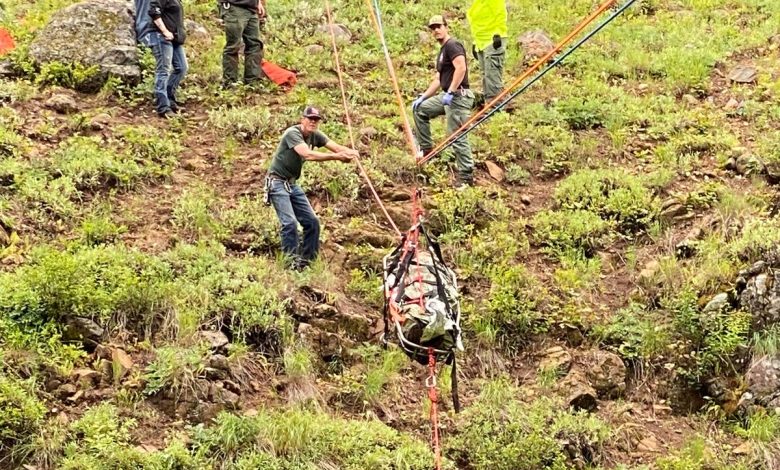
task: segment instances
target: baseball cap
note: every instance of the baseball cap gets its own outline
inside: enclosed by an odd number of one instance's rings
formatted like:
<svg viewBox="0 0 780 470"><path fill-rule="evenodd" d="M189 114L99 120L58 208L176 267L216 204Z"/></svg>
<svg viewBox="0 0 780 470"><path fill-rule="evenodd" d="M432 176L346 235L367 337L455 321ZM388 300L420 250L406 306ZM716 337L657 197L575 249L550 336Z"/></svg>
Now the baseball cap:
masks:
<svg viewBox="0 0 780 470"><path fill-rule="evenodd" d="M323 119L322 115L319 109L319 108L309 105L304 109L303 116L304 117L312 119Z"/></svg>
<svg viewBox="0 0 780 470"><path fill-rule="evenodd" d="M434 25L445 25L446 27L447 23L445 19L444 19L442 15L435 15L430 18L428 22L428 26L430 27Z"/></svg>

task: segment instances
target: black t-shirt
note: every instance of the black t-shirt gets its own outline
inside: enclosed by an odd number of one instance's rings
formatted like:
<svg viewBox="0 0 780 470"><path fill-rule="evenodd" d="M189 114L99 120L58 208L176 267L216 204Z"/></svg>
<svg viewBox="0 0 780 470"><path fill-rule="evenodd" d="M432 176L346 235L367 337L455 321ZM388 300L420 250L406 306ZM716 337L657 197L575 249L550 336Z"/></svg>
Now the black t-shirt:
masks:
<svg viewBox="0 0 780 470"><path fill-rule="evenodd" d="M184 25L183 12L183 8L181 0L151 0L149 8L149 15L154 20L161 18L167 29L172 33L174 37L172 42L176 44L184 44L186 37L186 33Z"/></svg>
<svg viewBox="0 0 780 470"><path fill-rule="evenodd" d="M454 38L450 38L443 44L437 57L436 68L440 75L440 83L444 92L448 91L453 79L455 69L452 61L457 57L463 55L465 60L466 54L464 46ZM459 88L469 89L468 70L467 68L465 74Z"/></svg>
<svg viewBox="0 0 780 470"><path fill-rule="evenodd" d="M320 131L312 132L308 137L304 138L300 125L295 125L286 130L275 152L269 171L285 179L296 179L300 178L304 160L293 148L303 142L311 149L325 146L329 141L328 137Z"/></svg>

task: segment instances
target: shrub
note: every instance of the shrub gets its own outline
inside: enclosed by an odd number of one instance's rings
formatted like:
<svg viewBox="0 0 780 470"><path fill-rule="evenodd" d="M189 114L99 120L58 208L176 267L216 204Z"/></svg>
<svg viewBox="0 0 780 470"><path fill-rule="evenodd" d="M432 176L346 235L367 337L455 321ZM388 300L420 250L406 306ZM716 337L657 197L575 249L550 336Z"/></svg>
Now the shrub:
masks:
<svg viewBox="0 0 780 470"><path fill-rule="evenodd" d="M271 115L268 107L238 107L226 108L222 107L208 112L208 122L215 128L221 131L226 135L238 137L245 141L251 141L260 137L266 132L270 130L270 119Z"/></svg>
<svg viewBox="0 0 780 470"><path fill-rule="evenodd" d="M607 425L596 417L585 414L572 414L562 410L558 403L544 397L529 404L518 401L519 392L503 382L486 386L477 402L462 413L457 435L445 441L446 454L458 463L459 468L506 470L571 469L568 450L574 451L595 463L599 461L599 449L611 433ZM561 441L571 443L572 448L564 450Z"/></svg>
<svg viewBox="0 0 780 470"><path fill-rule="evenodd" d="M560 183L556 189L554 197L558 207L568 210L584 210L592 212L605 220L614 221L618 229L625 233L632 233L647 227L654 218L655 203L650 193L642 184L639 178L623 171L611 170L582 170L573 174Z"/></svg>
<svg viewBox="0 0 780 470"><path fill-rule="evenodd" d="M553 252L560 253L569 250L580 250L587 256L592 256L598 250L609 244L613 236L611 231L616 224L612 221L603 219L598 215L592 212L584 210L573 210L571 211L543 211L538 213L533 220L535 238L537 242L546 246Z"/></svg>
<svg viewBox="0 0 780 470"><path fill-rule="evenodd" d="M219 200L214 190L204 185L197 185L184 191L173 210L173 223L184 232L185 236L191 240L206 237L215 237L219 238L224 236L224 228L220 223L217 216L220 206Z"/></svg>
<svg viewBox="0 0 780 470"><path fill-rule="evenodd" d="M170 390L176 397L186 389L193 387L195 379L201 375L205 368L205 361L209 346L200 345L192 348L182 348L173 346L157 348L157 357L145 368L144 377L146 384L145 393L150 395L165 390Z"/></svg>
<svg viewBox="0 0 780 470"><path fill-rule="evenodd" d="M46 408L31 391L31 383L17 380L8 377L0 376L0 463L9 453L14 452L14 447L25 444L37 430L47 412Z"/></svg>
<svg viewBox="0 0 780 470"><path fill-rule="evenodd" d="M128 187L143 175L143 170L136 162L122 158L110 149L106 149L106 145L100 138L94 137L78 137L69 139L54 152L50 170L55 177L69 177L79 190L93 190L113 186Z"/></svg>

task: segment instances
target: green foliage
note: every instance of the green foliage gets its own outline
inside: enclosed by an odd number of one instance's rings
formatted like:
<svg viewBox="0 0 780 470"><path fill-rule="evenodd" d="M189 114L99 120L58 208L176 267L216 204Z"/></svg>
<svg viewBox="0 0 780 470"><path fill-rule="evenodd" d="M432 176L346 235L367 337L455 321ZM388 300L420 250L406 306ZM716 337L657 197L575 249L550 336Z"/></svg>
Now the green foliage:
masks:
<svg viewBox="0 0 780 470"><path fill-rule="evenodd" d="M441 238L449 242L462 241L476 230L486 227L491 220L505 220L509 218L509 211L501 199L492 199L487 197L482 189L475 187L471 187L461 191L456 191L450 188L433 196L435 209L431 214L431 221L435 226L440 228Z"/></svg>
<svg viewBox="0 0 780 470"><path fill-rule="evenodd" d="M373 347L366 347L359 350L365 363L365 367L366 371L362 382L362 394L364 399L370 403L374 403L378 402L387 385L391 383L397 376L402 368L408 361L407 356L398 348L383 350Z"/></svg>
<svg viewBox="0 0 780 470"><path fill-rule="evenodd" d="M12 452L15 446L20 446L29 441L40 425L46 413L46 408L31 391L34 384L29 381L25 382L0 375L0 461L9 455L5 452Z"/></svg>
<svg viewBox="0 0 780 470"><path fill-rule="evenodd" d="M504 221L492 221L484 228L476 232L469 240L469 248L457 250L455 254L456 264L463 273L464 277L477 273L487 276L500 266L512 265L518 256L527 253L530 245L524 232L525 227L522 219L510 222Z"/></svg>
<svg viewBox="0 0 780 470"><path fill-rule="evenodd" d="M95 82L100 68L96 65L90 66L86 66L80 63L68 64L55 61L42 64L35 78L35 83L39 85L55 85L85 91L97 91Z"/></svg>
<svg viewBox="0 0 780 470"><path fill-rule="evenodd" d="M603 103L599 99L587 98L585 99L574 96L563 99L555 105L558 110L563 116L563 118L571 130L579 130L590 129L602 126L605 120L604 109Z"/></svg>
<svg viewBox="0 0 780 470"><path fill-rule="evenodd" d="M123 225L117 225L107 216L96 214L83 221L81 225L82 241L87 246L94 246L113 243L117 240L119 236L127 231L127 227Z"/></svg>
<svg viewBox="0 0 780 470"><path fill-rule="evenodd" d="M533 218L534 235L537 242L546 246L553 252L564 252L568 250L578 250L591 257L595 252L609 244L614 236L611 230L616 226L613 221L602 219L598 214L585 210L574 210L572 211L541 211Z"/></svg>
<svg viewBox="0 0 780 470"><path fill-rule="evenodd" d="M199 345L189 348L184 348L173 346L156 348L156 358L146 368L143 376L146 382L145 393L151 395L164 390L170 390L176 397L186 389L192 389L195 380L203 373L205 366L205 360L209 351L208 345Z"/></svg>
<svg viewBox="0 0 780 470"><path fill-rule="evenodd" d="M84 137L73 137L64 143L54 154L51 169L55 177L68 177L79 190L88 191L112 186L127 187L143 175L143 170L135 161L126 159L105 148L105 143L98 138Z"/></svg>
<svg viewBox="0 0 780 470"><path fill-rule="evenodd" d="M265 205L260 197L247 197L240 198L236 206L222 212L221 218L226 230L225 241L229 241L231 237L241 234L250 234L249 249L253 251L267 251L277 248L279 244L278 224L272 207Z"/></svg>
<svg viewBox="0 0 780 470"><path fill-rule="evenodd" d="M609 427L596 417L584 413L572 414L562 410L558 403L546 398L538 399L531 403L523 403L514 398L520 393L504 383L498 383L486 388L476 403L462 413L457 435L445 441L447 455L457 462L460 468L507 470L566 469L571 467L568 454L561 445L562 440L573 444L574 449L597 463L600 448L610 435Z"/></svg>
<svg viewBox="0 0 780 470"><path fill-rule="evenodd" d="M271 115L269 109L266 107L255 106L257 107L222 107L209 111L208 116L208 121L210 125L226 134L243 140L248 142L253 141L261 137L270 130L270 119Z"/></svg>
<svg viewBox="0 0 780 470"><path fill-rule="evenodd" d="M595 326L592 333L600 342L614 351L624 358L630 361L644 361L651 362L659 355L664 353L671 340L669 326L661 322L659 318L650 312L644 311L640 305L633 304L628 307L620 310L605 324Z"/></svg>
<svg viewBox="0 0 780 470"><path fill-rule="evenodd" d="M780 444L780 417L775 413L759 410L748 417L745 424L738 425L734 432L739 436L759 444Z"/></svg>
<svg viewBox="0 0 780 470"><path fill-rule="evenodd" d="M559 208L570 211L583 210L596 214L604 220L613 221L616 225L617 229L624 233L632 233L646 228L653 219L655 203L650 193L643 185L640 179L622 170L612 169L604 170L582 170L573 174L560 183L555 191L554 198Z"/></svg>
<svg viewBox="0 0 780 470"><path fill-rule="evenodd" d="M350 278L346 287L347 292L360 297L364 301L370 306L380 309L384 302L384 294L381 285L381 281L374 272L368 272L358 269L354 269L350 271Z"/></svg>
<svg viewBox="0 0 780 470"><path fill-rule="evenodd" d="M220 223L217 217L217 212L219 208L219 200L214 190L204 185L197 185L185 190L173 210L173 217L174 225L181 229L187 238L191 240L202 238L214 237L219 238L224 236L224 228Z"/></svg>
<svg viewBox="0 0 780 470"><path fill-rule="evenodd" d="M678 452L671 456L660 458L656 463L659 470L686 470L727 469L726 463L721 461L708 445L706 440L701 437L696 437L689 442Z"/></svg>

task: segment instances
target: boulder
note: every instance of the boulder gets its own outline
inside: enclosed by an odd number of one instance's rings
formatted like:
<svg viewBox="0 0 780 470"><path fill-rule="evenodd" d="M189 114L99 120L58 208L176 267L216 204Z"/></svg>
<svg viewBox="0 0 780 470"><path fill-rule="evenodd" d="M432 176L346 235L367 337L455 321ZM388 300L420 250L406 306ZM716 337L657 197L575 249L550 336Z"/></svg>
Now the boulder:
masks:
<svg viewBox="0 0 780 470"><path fill-rule="evenodd" d="M780 354L774 355L767 355L755 358L752 362L745 377L747 385L747 389L756 403L773 408L780 405Z"/></svg>
<svg viewBox="0 0 780 470"><path fill-rule="evenodd" d="M132 3L122 0L86 0L58 11L30 44L29 53L35 63L42 65L58 62L65 64L80 64L87 67L97 66L98 73L78 85L84 91L97 91L105 82L109 76L115 76L133 85L141 81L141 72L136 44Z"/></svg>
<svg viewBox="0 0 780 470"><path fill-rule="evenodd" d="M196 335L196 339L200 342L204 342L208 344L212 350L217 350L224 347L228 345L229 341L228 337L221 331L216 331L205 330L199 331Z"/></svg>
<svg viewBox="0 0 780 470"><path fill-rule="evenodd" d="M595 411L598 407L597 396L597 392L591 385L585 374L581 370L573 369L558 385L558 389L565 397L567 405L576 411L584 410L589 411Z"/></svg>
<svg viewBox="0 0 780 470"><path fill-rule="evenodd" d="M624 363L620 357L613 353L605 351L597 351L588 358L588 367L585 373L590 383L600 397L611 399L619 398L626 390L626 383L627 369Z"/></svg>
<svg viewBox="0 0 780 470"><path fill-rule="evenodd" d="M544 355L539 364L539 369L546 370L555 370L562 375L567 374L571 368L572 364L572 358L570 353L560 346L548 348L545 352Z"/></svg>
<svg viewBox="0 0 780 470"><path fill-rule="evenodd" d="M185 19L184 24L188 39L192 39L204 41L207 41L211 39L211 35L208 30L202 25L190 19Z"/></svg>
<svg viewBox="0 0 780 470"><path fill-rule="evenodd" d="M499 182L504 181L505 177L505 173L503 169L495 163L491 161L486 161L485 164L487 168L489 175L495 180Z"/></svg>
<svg viewBox="0 0 780 470"><path fill-rule="evenodd" d="M552 51L556 46L546 33L540 30L535 30L524 33L518 38L518 42L524 51L526 61L540 58Z"/></svg>
<svg viewBox="0 0 780 470"><path fill-rule="evenodd" d="M96 344L104 334L104 329L99 325L90 319L85 317L68 317L65 321L65 327L63 335L63 339L70 341L83 341L92 344Z"/></svg>

